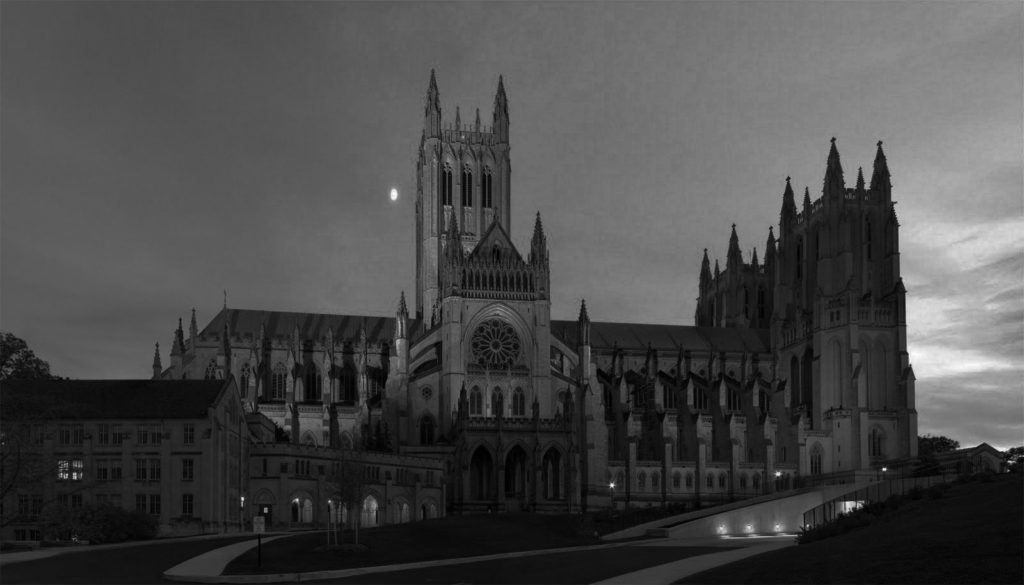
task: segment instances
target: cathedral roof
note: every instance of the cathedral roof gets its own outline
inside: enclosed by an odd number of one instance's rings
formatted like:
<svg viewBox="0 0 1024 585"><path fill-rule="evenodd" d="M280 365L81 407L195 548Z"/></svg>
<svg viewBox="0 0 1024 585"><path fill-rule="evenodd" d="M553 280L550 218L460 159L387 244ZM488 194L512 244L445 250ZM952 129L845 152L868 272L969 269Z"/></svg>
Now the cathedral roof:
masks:
<svg viewBox="0 0 1024 585"><path fill-rule="evenodd" d="M676 325L597 322L591 322L591 344L594 349L647 349L648 345L657 350L675 352L681 350L768 353L770 349L769 329L699 327ZM551 332L569 347L575 346L577 321L554 321L551 321Z"/></svg>
<svg viewBox="0 0 1024 585"><path fill-rule="evenodd" d="M219 335L225 319L232 334L243 337L250 336L254 339L258 338L262 325L268 338L281 337L290 337L298 326L299 338L318 340L326 337L327 331L331 330L334 338L344 340L360 338L360 328L365 327L367 340L372 343L390 340L394 332L395 318L390 317L273 311L242 309L222 309L201 332L201 336ZM415 331L419 321L415 319L409 319L409 331Z"/></svg>
<svg viewBox="0 0 1024 585"><path fill-rule="evenodd" d="M228 382L221 380L12 380L4 382L0 396L4 402L3 419L21 419L20 413L25 413L30 417L53 419L172 419L205 418L209 407L215 404Z"/></svg>

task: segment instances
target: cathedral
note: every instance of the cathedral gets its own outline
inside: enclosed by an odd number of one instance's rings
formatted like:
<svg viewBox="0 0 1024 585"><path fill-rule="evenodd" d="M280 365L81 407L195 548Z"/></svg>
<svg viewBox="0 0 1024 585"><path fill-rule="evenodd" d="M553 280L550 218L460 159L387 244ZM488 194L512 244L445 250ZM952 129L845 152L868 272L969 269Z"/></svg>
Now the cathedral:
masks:
<svg viewBox="0 0 1024 585"><path fill-rule="evenodd" d="M200 331L193 312L187 335L179 320L166 370L155 356L154 378L236 379L247 412L262 414L275 424L280 441L311 448L432 459L443 469L444 505L449 513L521 511L570 512L609 506L719 502L802 486L849 481L874 472L886 461L916 455L914 377L906 349L905 290L900 277L898 227L886 158L879 141L869 185L859 169L854 187L847 187L834 138L828 153L822 195L813 201L807 188L800 209L787 177L777 234L770 228L760 260L756 250L745 260L734 225L723 267L704 250L693 326L592 321L583 301L574 321L551 320L550 253L539 213L527 245L516 246L510 224L512 204L508 97L499 77L490 126L481 123L479 109L472 123L443 121L439 88L432 70L425 100L423 128L416 159L416 285L411 304L396 290L396 313L389 316L303 313L224 308Z"/></svg>

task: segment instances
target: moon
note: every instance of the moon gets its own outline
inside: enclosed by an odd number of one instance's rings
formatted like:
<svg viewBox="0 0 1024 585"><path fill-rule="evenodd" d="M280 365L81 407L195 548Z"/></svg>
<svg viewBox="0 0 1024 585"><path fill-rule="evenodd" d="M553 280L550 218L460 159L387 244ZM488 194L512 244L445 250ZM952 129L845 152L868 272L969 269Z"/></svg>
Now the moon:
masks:
<svg viewBox="0 0 1024 585"><path fill-rule="evenodd" d="M397 201L398 197L398 190L395 188L391 188L390 193L390 200L393 201Z"/></svg>

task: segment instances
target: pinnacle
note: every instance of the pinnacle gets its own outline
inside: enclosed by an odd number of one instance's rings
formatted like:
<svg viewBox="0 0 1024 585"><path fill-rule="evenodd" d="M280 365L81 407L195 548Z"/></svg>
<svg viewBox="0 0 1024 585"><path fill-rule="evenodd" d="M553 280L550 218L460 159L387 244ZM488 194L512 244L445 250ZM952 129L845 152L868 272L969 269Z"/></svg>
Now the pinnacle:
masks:
<svg viewBox="0 0 1024 585"><path fill-rule="evenodd" d="M399 315L408 314L406 301L405 299L404 290L402 290L400 295L400 299L399 303L398 312Z"/></svg>
<svg viewBox="0 0 1024 585"><path fill-rule="evenodd" d="M585 299L581 299L581 304L580 311L578 319L579 322L589 322L589 317L586 306Z"/></svg>

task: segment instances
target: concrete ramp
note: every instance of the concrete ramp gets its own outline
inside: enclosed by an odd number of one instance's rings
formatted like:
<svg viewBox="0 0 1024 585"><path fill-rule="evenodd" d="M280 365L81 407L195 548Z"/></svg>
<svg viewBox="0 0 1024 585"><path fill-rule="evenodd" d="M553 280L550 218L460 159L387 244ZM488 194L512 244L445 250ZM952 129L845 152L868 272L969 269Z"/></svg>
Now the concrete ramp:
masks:
<svg viewBox="0 0 1024 585"><path fill-rule="evenodd" d="M772 534L783 532L799 532L802 526L804 513L827 502L869 486L874 482L862 482L863 483L826 486L771 500L759 502L733 509L717 512L709 510L710 514L662 527L650 533L673 538L690 538L717 535Z"/></svg>

